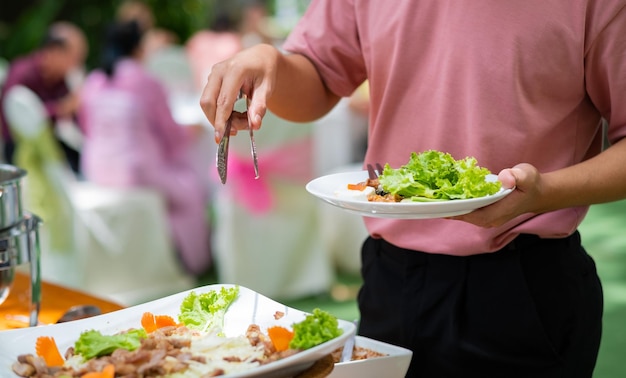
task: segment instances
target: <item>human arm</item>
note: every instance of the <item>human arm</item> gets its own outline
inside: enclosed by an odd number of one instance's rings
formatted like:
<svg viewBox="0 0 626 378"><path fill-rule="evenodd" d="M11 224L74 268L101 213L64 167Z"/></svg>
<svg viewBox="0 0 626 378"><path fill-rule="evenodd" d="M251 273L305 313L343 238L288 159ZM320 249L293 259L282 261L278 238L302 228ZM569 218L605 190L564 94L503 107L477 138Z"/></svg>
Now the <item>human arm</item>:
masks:
<svg viewBox="0 0 626 378"><path fill-rule="evenodd" d="M517 216L527 213L533 213L537 214L565 208L609 202L626 198L626 170L624 166L626 162L626 138L623 138L601 153L592 158L575 165L551 172L543 173L538 172L536 168L528 164L520 164L512 168L502 170L499 174L499 179L507 189L515 186L515 190L508 196L494 204L465 215L452 218L484 227L498 227Z"/></svg>
<svg viewBox="0 0 626 378"><path fill-rule="evenodd" d="M236 117L233 124L235 131L248 128L248 119L254 130L261 127L262 119L268 108L278 116L296 122L304 122L313 120L325 114L339 101L339 97L328 90L311 61L302 55L294 54L285 55L270 45L257 45L241 52L226 61L214 65L203 92L200 102L202 108L210 123L215 127L216 141L222 138L225 123L231 113L238 94L240 90L250 99L250 103L247 116Z"/></svg>

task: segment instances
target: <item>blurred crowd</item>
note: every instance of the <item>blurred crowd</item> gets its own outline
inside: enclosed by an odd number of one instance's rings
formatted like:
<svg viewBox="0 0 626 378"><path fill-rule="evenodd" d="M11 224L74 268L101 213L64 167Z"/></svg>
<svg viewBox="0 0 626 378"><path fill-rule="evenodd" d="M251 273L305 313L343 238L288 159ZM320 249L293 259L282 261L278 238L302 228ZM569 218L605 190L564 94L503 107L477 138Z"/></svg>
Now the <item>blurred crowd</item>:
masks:
<svg viewBox="0 0 626 378"><path fill-rule="evenodd" d="M80 25L61 20L51 24L37 49L2 66L0 100L0 121L4 162L40 173L44 178L36 184L42 188L46 176L59 172L47 168L52 162L61 167L69 181L90 183L98 187L125 189L148 188L162 197L173 252L181 270L186 275L197 278L215 270L220 281L243 284L273 297L295 297L326 291L333 281L334 262L316 231L319 223L318 202L304 191L304 184L316 176L328 173L339 166L360 163L366 143L367 87L361 88L335 115L319 121L319 125L292 125L269 114L263 130L258 133L261 179L256 181L249 172L249 141L243 137L233 138L229 183L223 186L216 181L213 129L199 109L198 98L212 65L247 47L260 43L281 44L280 36L273 31L264 1L251 1L235 15L230 12L217 13L211 24L182 42L173 32L159 27L149 6L140 0L127 0L119 7L116 18L108 23L99 46L89 46ZM10 111L18 88L25 88L34 93L43 106L45 126L32 133L20 125L20 112ZM37 203L27 194L25 199L31 211L49 216L52 192L46 190ZM322 142L314 130L346 129L339 146ZM90 53L99 56L97 67L86 69L85 62Z"/></svg>

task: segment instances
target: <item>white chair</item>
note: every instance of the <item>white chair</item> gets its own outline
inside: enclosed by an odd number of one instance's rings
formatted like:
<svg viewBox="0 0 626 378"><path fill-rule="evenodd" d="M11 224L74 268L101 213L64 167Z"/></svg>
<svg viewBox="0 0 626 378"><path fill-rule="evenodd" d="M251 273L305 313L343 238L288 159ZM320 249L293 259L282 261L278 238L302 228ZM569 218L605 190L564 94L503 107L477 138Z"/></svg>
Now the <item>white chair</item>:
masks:
<svg viewBox="0 0 626 378"><path fill-rule="evenodd" d="M41 101L32 91L22 85L10 88L3 104L7 120L16 139L16 166L22 162L28 172L24 186L26 208L43 218L45 224L41 227L42 239L42 277L47 280L107 297L128 305L191 288L194 284L178 264L173 250L163 201L157 193L144 189L125 190L101 187L77 180L61 158ZM59 205L53 208L48 206L52 200Z"/></svg>
<svg viewBox="0 0 626 378"><path fill-rule="evenodd" d="M36 94L26 87L21 85L16 85L8 91L3 105L10 128L15 133L26 138L32 138L41 133L46 126L47 122L46 111L43 104Z"/></svg>
<svg viewBox="0 0 626 378"><path fill-rule="evenodd" d="M351 111L348 99L342 99L330 113L316 121L314 133L315 143L314 158L317 177L329 174L362 170L362 162L355 163L356 158L361 162L363 157L359 155L363 139L367 132L366 122ZM358 274L361 266L360 252L362 244L368 234L361 217L350 213L318 200L320 221L319 226L319 236L326 250L330 255L334 265L338 270L353 274Z"/></svg>
<svg viewBox="0 0 626 378"><path fill-rule="evenodd" d="M24 181L24 196L27 208L43 218L46 223L45 230L51 230L48 234L49 242L55 250L64 253L74 248L72 230L62 225L72 223L72 217L71 202L65 189L65 182L72 179L72 175L62 159L62 153L51 133L45 108L38 96L25 86L18 85L11 88L7 93L3 103L7 123L16 142L15 158L15 164L27 170L28 174Z"/></svg>
<svg viewBox="0 0 626 378"><path fill-rule="evenodd" d="M185 92L183 93L195 92L195 88L192 77L191 69L183 46L169 46L160 49L149 55L145 60L144 64L148 71L160 80L170 93L175 92Z"/></svg>
<svg viewBox="0 0 626 378"><path fill-rule="evenodd" d="M69 186L70 197L79 217L76 228L78 250L76 254L81 268L80 288L111 298L122 304L131 305L189 289L195 285L195 281L183 271L178 261L172 244L164 199L158 192L148 189L139 188L125 189L109 188L86 182L76 182Z"/></svg>
<svg viewBox="0 0 626 378"><path fill-rule="evenodd" d="M349 213L344 210L318 200L319 216L319 237L325 249L329 254L334 266L340 271L352 274L359 274L361 266L361 247L368 235L365 225L361 216ZM338 167L328 171L328 174L351 172L362 170L362 163L357 163Z"/></svg>
<svg viewBox="0 0 626 378"><path fill-rule="evenodd" d="M230 141L228 181L225 185L218 185L214 205L216 209L216 221L214 225L214 251L220 282L235 283L252 288L267 296L278 299L291 299L328 292L335 278L331 257L326 251L319 236L318 209L318 200L303 189L307 180L312 179L312 125L293 125L268 112L265 117L263 129L255 134L258 150L260 178L255 181L251 160L247 134L241 133ZM253 185L265 185L273 199L270 207L254 210L249 206L265 202ZM247 199L248 195L256 195L251 203ZM300 177L308 170L310 177ZM253 193L242 193L252 188Z"/></svg>

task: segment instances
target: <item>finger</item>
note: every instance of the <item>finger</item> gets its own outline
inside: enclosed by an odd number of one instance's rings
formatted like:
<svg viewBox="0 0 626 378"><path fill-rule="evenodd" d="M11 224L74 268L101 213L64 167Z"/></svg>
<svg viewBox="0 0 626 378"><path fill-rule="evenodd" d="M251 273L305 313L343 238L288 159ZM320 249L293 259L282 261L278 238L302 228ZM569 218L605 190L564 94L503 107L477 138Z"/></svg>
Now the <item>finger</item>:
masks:
<svg viewBox="0 0 626 378"><path fill-rule="evenodd" d="M215 117L217 106L217 97L219 93L221 85L221 78L216 75L210 74L207 79L207 82L204 87L200 99L200 106L208 121L215 127Z"/></svg>
<svg viewBox="0 0 626 378"><path fill-rule="evenodd" d="M484 208L477 209L467 214L449 217L445 219L461 221L475 225L484 228L492 228L500 226L504 223L505 219L500 217L494 218L491 216L498 211L494 209L495 205L491 205Z"/></svg>
<svg viewBox="0 0 626 378"><path fill-rule="evenodd" d="M230 63L227 61L214 65L206 88L207 96L204 100L211 112L211 106L214 106L212 124L215 130L215 138L216 142L221 141L224 131L226 122L233 111L234 105L238 98L242 85L241 75L237 70L233 70Z"/></svg>
<svg viewBox="0 0 626 378"><path fill-rule="evenodd" d="M217 99L217 105L215 115L215 121L214 125L215 131L215 139L218 144L222 139L225 127L225 123L234 111L233 108L236 101L239 90L232 91L234 90L228 88L223 84ZM234 114L232 120L232 126L231 130L235 130L236 135L236 130L241 129L238 115Z"/></svg>
<svg viewBox="0 0 626 378"><path fill-rule="evenodd" d="M251 127L255 130L261 129L262 120L265 115L267 110L266 99L266 93L265 86L261 86L256 89L253 96L249 97L248 112L248 119Z"/></svg>
<svg viewBox="0 0 626 378"><path fill-rule="evenodd" d="M525 191L529 189L529 187L535 185L531 183L533 183L536 178L536 171L532 165L526 163L522 163L515 166L509 170L509 174L512 176L514 181L513 186L517 189L521 191Z"/></svg>
<svg viewBox="0 0 626 378"><path fill-rule="evenodd" d="M503 169L498 175L498 179L501 183L503 188L508 189L512 188L516 186L516 178L514 174L513 173L511 168L506 168L508 169Z"/></svg>

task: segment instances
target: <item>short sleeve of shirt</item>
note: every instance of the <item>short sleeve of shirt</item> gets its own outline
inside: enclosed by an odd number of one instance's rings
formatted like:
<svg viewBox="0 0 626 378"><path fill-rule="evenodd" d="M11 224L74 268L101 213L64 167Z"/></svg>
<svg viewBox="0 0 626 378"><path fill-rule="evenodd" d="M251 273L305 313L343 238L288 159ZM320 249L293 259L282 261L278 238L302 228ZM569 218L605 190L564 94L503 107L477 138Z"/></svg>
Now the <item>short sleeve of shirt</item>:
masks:
<svg viewBox="0 0 626 378"><path fill-rule="evenodd" d="M358 33L353 0L313 0L309 6L306 12L283 45L283 49L289 52L302 54L313 62L326 85L332 92L339 96L349 96L366 79L366 71Z"/></svg>
<svg viewBox="0 0 626 378"><path fill-rule="evenodd" d="M608 136L611 143L615 143L620 139L626 137L626 106L624 102L626 94L626 6L620 2L616 6L610 7L605 3L595 8L589 23L589 38L586 46L585 65L585 76L587 91L591 99L600 112L607 120L609 124Z"/></svg>

